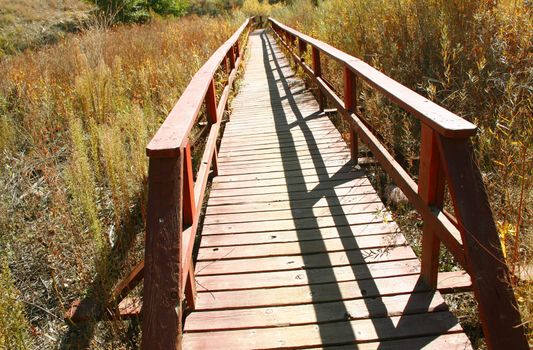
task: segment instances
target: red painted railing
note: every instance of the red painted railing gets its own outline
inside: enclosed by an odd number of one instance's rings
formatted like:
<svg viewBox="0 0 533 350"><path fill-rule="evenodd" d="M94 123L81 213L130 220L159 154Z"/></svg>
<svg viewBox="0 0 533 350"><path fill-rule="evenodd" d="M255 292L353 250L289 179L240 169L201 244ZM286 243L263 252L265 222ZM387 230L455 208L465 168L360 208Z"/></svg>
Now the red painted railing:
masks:
<svg viewBox="0 0 533 350"><path fill-rule="evenodd" d="M218 49L195 75L175 106L147 147L149 159L147 224L144 267L141 272L144 276L142 335L142 345L143 349L172 349L179 348L182 328L182 307L185 301L190 309L194 309L195 299L194 265L192 259L193 247L207 182L211 169L217 174L217 155L216 144L225 107L242 58L243 47L254 21L252 17L246 20L233 36ZM203 130L208 135L205 148L195 181L193 175L190 133L197 120L204 104L208 128ZM215 74L221 67L225 67L228 74L227 83L221 93L218 102L215 84Z"/></svg>
<svg viewBox="0 0 533 350"><path fill-rule="evenodd" d="M364 142L391 178L402 190L424 220L424 228L422 240L422 276L433 289L437 287L440 242L444 244L463 267L470 274L486 340L490 349L527 349L528 347L513 291L510 283L508 267L505 262L487 196L475 158L470 138L476 131L476 126L421 96L375 69L366 63L331 46L297 31L269 17L269 24L279 40L290 53L295 61L319 88L319 101L323 106L326 97L336 106L337 110L351 126L351 147L353 160L357 162L357 151L358 137ZM421 121L421 137L419 179L417 184L384 147L357 109L356 79L362 79L369 85L384 95L392 102ZM320 58L322 53L340 64L344 71L344 97L340 97L322 75ZM455 217L443 210L445 182L447 182L455 212ZM311 66L305 61L304 54L311 48Z"/></svg>

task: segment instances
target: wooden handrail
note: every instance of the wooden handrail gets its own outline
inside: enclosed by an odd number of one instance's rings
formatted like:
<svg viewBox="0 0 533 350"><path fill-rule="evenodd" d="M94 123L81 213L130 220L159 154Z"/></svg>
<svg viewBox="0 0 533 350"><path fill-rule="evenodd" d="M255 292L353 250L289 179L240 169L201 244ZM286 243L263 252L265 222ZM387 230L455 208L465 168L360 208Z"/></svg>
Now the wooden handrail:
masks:
<svg viewBox="0 0 533 350"><path fill-rule="evenodd" d="M359 138L365 143L388 174L401 189L424 220L424 229L422 243L421 274L429 286L436 289L438 272L439 250L441 241L471 276L475 295L478 302L481 321L488 347L492 349L527 349L528 346L516 301L510 282L508 268L505 262L487 196L475 158L470 138L476 131L476 126L432 102L375 69L366 63L323 42L308 36L269 17L270 25L277 38L293 57L294 61L319 87L319 102L322 108L326 97L336 106L338 113L351 125L350 140L353 161L357 162L357 143ZM421 121L420 171L418 185L386 149L357 110L356 78L362 78L372 87L382 93L398 106L410 113ZM322 76L320 52L342 64L344 71L344 96L340 98ZM448 184L456 218L443 210L445 180ZM312 65L308 66L303 57L309 44L312 51Z"/></svg>
<svg viewBox="0 0 533 350"><path fill-rule="evenodd" d="M252 20L251 18L245 20L238 30L223 44L216 51L194 76L184 92L148 145L146 150L149 157L173 157L179 155L179 149L184 147L187 141L189 133L193 126L205 98L207 92L215 73L219 68L222 62L229 54L229 58L232 63L232 70L235 65L235 58L233 52L234 48L242 34L249 26Z"/></svg>
<svg viewBox="0 0 533 350"><path fill-rule="evenodd" d="M194 76L178 101L147 147L146 151L149 159L147 221L144 265L140 264L136 269L136 274L128 277L134 283L124 283L124 289L131 289L140 278L136 277L144 274L142 340L142 349L176 349L181 347L183 304L186 300L188 308L195 309L195 296L194 265L192 261L192 253L207 182L211 171L216 175L217 171L217 141L224 111L242 59L243 47L239 40L246 40L252 26L255 22L253 17L246 20L234 34L221 46L215 52ZM195 180L193 175L190 132L197 120L201 109L205 105L207 124L205 132L208 137ZM228 75L227 83L221 92L218 103L215 82L215 74L222 67ZM122 296L126 295L121 291L117 291Z"/></svg>
<svg viewBox="0 0 533 350"><path fill-rule="evenodd" d="M295 37L337 61L370 84L377 90L389 97L392 101L409 112L436 131L446 137L466 137L474 135L476 131L475 125L456 115L411 90L367 64L363 61L319 40L315 39L304 34L279 22L273 18L269 18L270 23L274 26Z"/></svg>

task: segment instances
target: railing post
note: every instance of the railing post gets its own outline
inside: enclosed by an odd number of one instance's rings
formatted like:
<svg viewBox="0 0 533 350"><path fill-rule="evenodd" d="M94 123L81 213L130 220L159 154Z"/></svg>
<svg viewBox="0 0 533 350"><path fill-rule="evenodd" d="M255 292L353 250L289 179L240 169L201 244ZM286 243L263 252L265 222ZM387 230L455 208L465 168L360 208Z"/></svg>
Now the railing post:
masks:
<svg viewBox="0 0 533 350"><path fill-rule="evenodd" d="M302 62L304 62L304 56L306 52L307 48L307 43L300 38L298 40L299 55Z"/></svg>
<svg viewBox="0 0 533 350"><path fill-rule="evenodd" d="M294 51L294 47L295 37L291 34L289 33L288 39L289 39L287 43L288 45L290 54L292 58L293 63L295 67L294 68L296 71L298 68L298 64L296 56L297 56L295 52L292 51Z"/></svg>
<svg viewBox="0 0 533 350"><path fill-rule="evenodd" d="M448 138L438 135L438 141L439 147L445 166L447 180L462 238L466 259L471 275L474 291L479 307L479 312L485 338L489 349L525 349L529 348L511 284L509 271L504 257L481 174L476 162L472 144L468 138Z"/></svg>
<svg viewBox="0 0 533 350"><path fill-rule="evenodd" d="M214 80L212 80L208 88L205 99L207 116L207 120L210 125L218 123L217 106L215 84ZM214 175L217 176L218 174L217 152L217 148L215 147L212 164Z"/></svg>
<svg viewBox="0 0 533 350"><path fill-rule="evenodd" d="M182 289L180 256L181 251L183 180L183 149L179 149L179 156L167 158L150 158L148 176L148 197L144 276L142 334L142 349L181 349L182 319Z"/></svg>
<svg viewBox="0 0 533 350"><path fill-rule="evenodd" d="M421 135L420 158L418 188L418 192L421 198L429 205L441 209L443 204L445 187L444 174L441 165L440 156L435 132L425 124L421 123ZM427 284L433 289L437 288L440 246L440 241L435 234L432 228L424 222L422 242L421 274Z"/></svg>
<svg viewBox="0 0 533 350"><path fill-rule="evenodd" d="M349 68L345 66L344 69L344 104L346 110L352 113L356 112L357 101L356 80L356 76ZM358 163L358 141L357 132L353 126L350 126L350 144L351 158L355 165Z"/></svg>
<svg viewBox="0 0 533 350"><path fill-rule="evenodd" d="M312 67L315 77L319 78L322 74L321 67L320 55L320 52L316 47L312 46ZM318 90L318 99L319 105L321 110L324 110L325 106L325 97L321 89L319 87Z"/></svg>
<svg viewBox="0 0 533 350"><path fill-rule="evenodd" d="M237 40L235 44L235 46L236 56L239 57L241 56L240 45L239 41Z"/></svg>
<svg viewBox="0 0 533 350"><path fill-rule="evenodd" d="M235 67L236 60L234 48L232 45L232 48L228 51L230 63L230 73Z"/></svg>

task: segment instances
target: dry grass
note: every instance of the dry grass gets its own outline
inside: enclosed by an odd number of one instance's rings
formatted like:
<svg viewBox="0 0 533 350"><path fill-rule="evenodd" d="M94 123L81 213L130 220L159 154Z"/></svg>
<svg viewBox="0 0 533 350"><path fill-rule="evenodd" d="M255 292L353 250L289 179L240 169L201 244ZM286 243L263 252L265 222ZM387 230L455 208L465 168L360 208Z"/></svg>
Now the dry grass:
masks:
<svg viewBox="0 0 533 350"><path fill-rule="evenodd" d="M0 334L22 334L16 344L0 344L0 348L50 348L60 346L68 348L123 348L136 346L136 322L115 321L83 326L67 325L62 315L73 299L88 295L105 302L116 282L139 260L143 252L144 212L147 163L144 148L183 90L192 76L214 50L233 33L242 18L206 18L190 17L173 21L158 21L146 26L125 26L112 29L90 29L81 35L68 37L57 45L6 58L0 65L0 151L2 158L0 173L0 255L4 258L0 282L0 316L11 323L0 322Z"/></svg>
<svg viewBox="0 0 533 350"><path fill-rule="evenodd" d="M476 152L507 255L507 260L511 270L518 271L528 264L533 254L532 236L533 230L531 211L533 207L532 169L533 161L533 94L532 7L530 2L504 0L497 2L477 0L454 2L442 0L423 1L419 0L375 1L365 0L325 1L315 8L310 1L296 0L292 6L275 10L274 16L286 23L367 61L390 76L479 126L474 142ZM383 137L387 147L407 170L416 176L418 167L419 123L361 82L358 88L363 115ZM533 342L532 283L520 283L515 288L530 341ZM342 93L342 71L336 62L324 58L323 73ZM378 168L373 171L374 182L384 190L390 182ZM447 269L454 268L446 255L442 266ZM407 224L415 228L416 218ZM419 236L419 230L410 236Z"/></svg>
<svg viewBox="0 0 533 350"><path fill-rule="evenodd" d="M94 7L80 0L0 0L0 59L3 55L13 53L29 47L34 47L49 43L56 42L68 32L78 31L81 27L90 22L92 18L91 13Z"/></svg>

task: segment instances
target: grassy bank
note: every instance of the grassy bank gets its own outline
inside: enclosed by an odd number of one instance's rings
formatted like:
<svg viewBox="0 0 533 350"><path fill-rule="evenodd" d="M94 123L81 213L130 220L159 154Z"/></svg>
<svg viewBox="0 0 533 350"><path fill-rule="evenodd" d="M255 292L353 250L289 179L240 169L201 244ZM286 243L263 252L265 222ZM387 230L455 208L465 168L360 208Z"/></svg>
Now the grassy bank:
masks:
<svg viewBox="0 0 533 350"><path fill-rule="evenodd" d="M135 328L135 323L114 321L82 328L64 323L63 313L73 299L87 295L106 300L116 281L139 260L143 249L146 167L145 146L197 70L215 49L232 34L241 21L237 18L208 18L190 17L178 20L158 21L142 26L123 26L112 29L93 29L36 52L30 51L6 58L0 65L0 152L2 159L0 173L0 253L2 258L0 284L0 333L10 336L0 336L0 348L51 348L60 345L76 348L89 345L96 348L114 348L135 345L136 340L130 331Z"/></svg>
<svg viewBox="0 0 533 350"><path fill-rule="evenodd" d="M533 151L533 80L531 43L533 39L532 7L528 2L503 0L495 2L475 0L453 2L441 0L423 1L415 0L381 1L352 0L346 1L322 1L316 8L310 1L298 0L291 6L274 10L271 14L283 22L366 61L403 84L478 125L479 129L474 141L475 148L511 270L520 275L520 270L526 270L533 253L531 209L533 205L533 191L531 186ZM359 88L363 116L376 128L386 142L387 147L414 176L417 172L419 141L419 126L417 121L401 111L362 83ZM516 282L515 289L529 337L533 341L532 315L533 307L531 284ZM324 59L323 73L342 93L342 70L335 61ZM375 183L385 188L390 181L376 168L373 172ZM420 219L407 208L402 211L414 219L405 223L410 227ZM449 269L455 266L448 256L444 256L443 266ZM420 230L414 230L412 237L420 237Z"/></svg>

